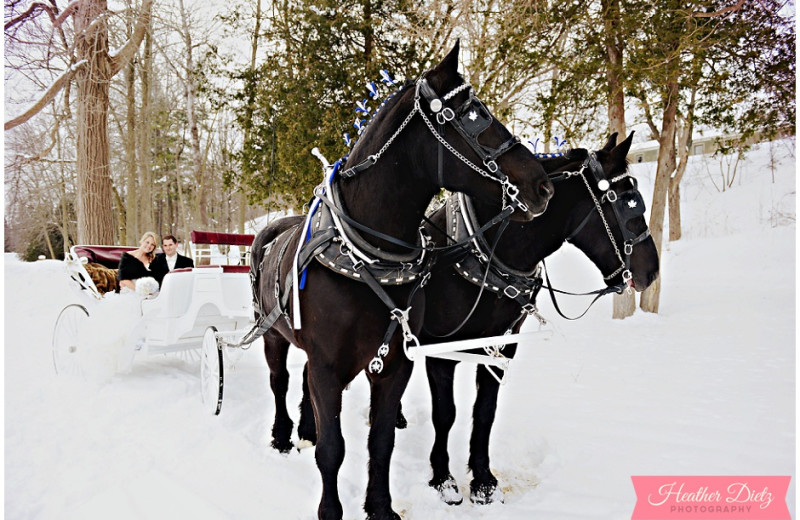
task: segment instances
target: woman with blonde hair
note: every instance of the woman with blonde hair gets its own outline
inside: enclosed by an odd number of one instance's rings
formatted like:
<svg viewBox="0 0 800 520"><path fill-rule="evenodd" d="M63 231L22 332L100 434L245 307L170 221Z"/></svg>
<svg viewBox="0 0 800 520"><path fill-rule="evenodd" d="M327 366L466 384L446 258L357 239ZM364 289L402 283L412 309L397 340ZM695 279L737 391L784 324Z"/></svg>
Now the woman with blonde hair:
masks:
<svg viewBox="0 0 800 520"><path fill-rule="evenodd" d="M132 251L123 253L120 259L118 279L118 291L126 289L133 291L137 290L137 280L148 278L155 280L149 266L155 256L155 250L158 242L157 237L154 232L149 231L144 233L140 240L140 244L138 248ZM156 287L156 291L158 286L156 281Z"/></svg>

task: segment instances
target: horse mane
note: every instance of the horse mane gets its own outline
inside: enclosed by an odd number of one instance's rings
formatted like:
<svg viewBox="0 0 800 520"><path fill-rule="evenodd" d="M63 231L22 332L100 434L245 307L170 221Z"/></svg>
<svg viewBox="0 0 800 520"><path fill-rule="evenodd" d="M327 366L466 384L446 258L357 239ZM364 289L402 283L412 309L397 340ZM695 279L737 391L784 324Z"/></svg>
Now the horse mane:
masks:
<svg viewBox="0 0 800 520"><path fill-rule="evenodd" d="M377 140L378 142L385 141L390 136L394 129L384 124L386 120L397 106L401 100L405 98L410 89L415 83L413 80L406 80L400 88L390 94L374 111L370 119L365 124L362 134L357 140L349 155L353 158L360 157L360 154L367 155L375 152L361 152L372 142Z"/></svg>
<svg viewBox="0 0 800 520"><path fill-rule="evenodd" d="M581 148L574 148L570 149L560 157L552 157L539 159L546 172L551 172L568 164L577 161L583 161L588 157L589 153L587 149Z"/></svg>

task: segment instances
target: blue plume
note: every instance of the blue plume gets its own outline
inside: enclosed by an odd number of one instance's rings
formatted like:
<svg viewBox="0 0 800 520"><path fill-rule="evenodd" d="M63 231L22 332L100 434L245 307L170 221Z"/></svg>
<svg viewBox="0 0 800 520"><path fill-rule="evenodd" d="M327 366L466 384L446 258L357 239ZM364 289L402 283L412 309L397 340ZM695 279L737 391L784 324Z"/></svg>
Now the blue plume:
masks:
<svg viewBox="0 0 800 520"><path fill-rule="evenodd" d="M370 81L368 82L367 83L367 88L372 98L377 98L378 94L377 86L376 86L374 82Z"/></svg>
<svg viewBox="0 0 800 520"><path fill-rule="evenodd" d="M356 113L363 114L365 115L369 113L371 109L367 106L368 99L363 100L356 103Z"/></svg>
<svg viewBox="0 0 800 520"><path fill-rule="evenodd" d="M353 126L357 129L359 135L360 135L364 128L363 123L365 122L362 120L357 118L355 121Z"/></svg>
<svg viewBox="0 0 800 520"><path fill-rule="evenodd" d="M349 149L350 145L351 147L352 141L348 133L344 133L343 136L343 137L345 144Z"/></svg>
<svg viewBox="0 0 800 520"><path fill-rule="evenodd" d="M394 85L395 81L391 78L387 70L381 70L380 73L382 77L382 81L388 85Z"/></svg>

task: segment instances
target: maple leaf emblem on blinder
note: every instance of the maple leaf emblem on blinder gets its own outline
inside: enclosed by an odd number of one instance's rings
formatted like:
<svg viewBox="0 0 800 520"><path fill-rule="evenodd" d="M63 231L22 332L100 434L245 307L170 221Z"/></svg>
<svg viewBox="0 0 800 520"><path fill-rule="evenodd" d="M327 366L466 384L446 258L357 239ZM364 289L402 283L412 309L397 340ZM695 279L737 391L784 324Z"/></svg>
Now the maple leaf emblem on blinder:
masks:
<svg viewBox="0 0 800 520"><path fill-rule="evenodd" d="M473 110L469 112L468 116L471 121L476 121L478 117L478 115L476 111Z"/></svg>
<svg viewBox="0 0 800 520"><path fill-rule="evenodd" d="M638 205L637 201L635 200L629 200L627 204L629 208L631 208L632 209L637 207Z"/></svg>

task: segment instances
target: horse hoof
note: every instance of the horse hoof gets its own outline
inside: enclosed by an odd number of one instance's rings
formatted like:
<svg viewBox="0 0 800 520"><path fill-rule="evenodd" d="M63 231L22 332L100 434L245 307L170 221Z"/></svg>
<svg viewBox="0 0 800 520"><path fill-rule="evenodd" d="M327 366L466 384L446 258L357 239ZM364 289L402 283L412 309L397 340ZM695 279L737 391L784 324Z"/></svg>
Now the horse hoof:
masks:
<svg viewBox="0 0 800 520"><path fill-rule="evenodd" d="M294 446L291 441L280 441L273 439L271 443L271 446L282 454L288 454Z"/></svg>
<svg viewBox="0 0 800 520"><path fill-rule="evenodd" d="M305 439L301 439L298 444L297 446L297 450L302 451L303 449L312 448L316 445L313 441Z"/></svg>
<svg viewBox="0 0 800 520"><path fill-rule="evenodd" d="M432 484L432 486L438 493L441 500L449 505L460 505L463 501L463 496L460 491L456 482L452 476L449 476L446 480L439 484Z"/></svg>
<svg viewBox="0 0 800 520"><path fill-rule="evenodd" d="M493 503L504 503L504 493L495 485L480 485L471 490L470 501L479 505L485 505Z"/></svg>

